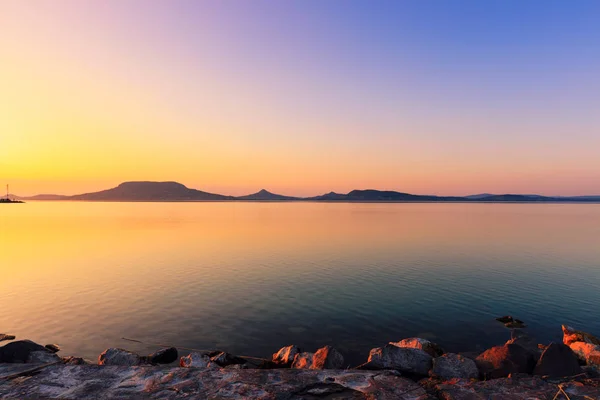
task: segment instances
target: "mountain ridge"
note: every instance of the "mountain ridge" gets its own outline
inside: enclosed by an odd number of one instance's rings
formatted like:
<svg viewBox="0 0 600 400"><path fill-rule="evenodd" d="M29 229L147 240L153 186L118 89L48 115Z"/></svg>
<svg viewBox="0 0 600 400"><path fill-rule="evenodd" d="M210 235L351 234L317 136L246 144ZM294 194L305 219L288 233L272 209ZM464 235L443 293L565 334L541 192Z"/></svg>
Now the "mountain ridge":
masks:
<svg viewBox="0 0 600 400"><path fill-rule="evenodd" d="M491 194L487 193L465 196L449 196L421 195L387 190L365 189L356 189L344 194L333 192L311 197L297 197L278 194L262 189L255 193L242 196L231 196L212 193L190 188L180 183L173 181L156 182L152 181L130 181L124 182L113 188L99 191L68 196L67 195L43 194L27 197L14 196L23 200L38 200L42 201L63 200L74 201L157 202L180 201L320 201L345 202L488 202L600 202L600 196L544 196L532 194Z"/></svg>

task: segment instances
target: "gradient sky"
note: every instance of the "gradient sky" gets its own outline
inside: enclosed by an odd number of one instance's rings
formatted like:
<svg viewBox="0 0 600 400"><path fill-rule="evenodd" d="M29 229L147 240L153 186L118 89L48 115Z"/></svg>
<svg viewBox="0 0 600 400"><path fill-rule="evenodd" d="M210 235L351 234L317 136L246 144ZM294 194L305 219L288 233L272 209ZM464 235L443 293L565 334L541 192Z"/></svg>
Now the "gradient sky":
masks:
<svg viewBox="0 0 600 400"><path fill-rule="evenodd" d="M207 1L147 0L0 0L0 180L10 183L15 194L59 193L71 194L108 188L127 180L175 180L194 188L227 194L245 194L263 188L296 196L361 188L390 189L423 194L530 193L561 195L600 194L600 2L595 0L553 1L483 1L221 0Z"/></svg>

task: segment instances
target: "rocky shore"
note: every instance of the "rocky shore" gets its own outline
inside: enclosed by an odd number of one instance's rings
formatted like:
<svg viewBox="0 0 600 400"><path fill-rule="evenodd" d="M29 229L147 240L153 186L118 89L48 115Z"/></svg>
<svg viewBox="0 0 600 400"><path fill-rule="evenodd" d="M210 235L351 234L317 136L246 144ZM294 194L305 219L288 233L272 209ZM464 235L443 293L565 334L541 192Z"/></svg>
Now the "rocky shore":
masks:
<svg viewBox="0 0 600 400"><path fill-rule="evenodd" d="M422 338L407 338L372 349L365 363L353 368L347 368L342 354L333 347L325 346L313 352L303 351L295 345L285 346L267 359L235 355L219 351L192 352L181 357L176 348L163 348L150 355L140 355L120 348L111 348L104 351L95 362L75 357L58 357L59 347L55 345L43 346L27 340L15 340L14 336L0 334L0 341L8 341L0 350L0 399L238 399L412 399L417 400L518 399L581 400L600 399L600 339L588 333L563 325L563 343L539 344L520 329L511 330L511 339L480 354L462 353L447 353L441 346ZM525 326L520 320L502 322L510 325L518 321L520 328Z"/></svg>

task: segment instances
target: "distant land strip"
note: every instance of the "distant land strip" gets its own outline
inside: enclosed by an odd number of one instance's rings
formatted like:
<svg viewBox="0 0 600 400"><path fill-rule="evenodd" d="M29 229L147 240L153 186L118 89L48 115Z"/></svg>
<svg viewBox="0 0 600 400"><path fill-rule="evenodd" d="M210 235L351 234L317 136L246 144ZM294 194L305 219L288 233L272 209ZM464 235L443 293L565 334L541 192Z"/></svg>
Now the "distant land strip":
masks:
<svg viewBox="0 0 600 400"><path fill-rule="evenodd" d="M366 190L354 190L346 194L332 192L314 197L297 197L275 194L263 189L256 193L244 196L230 196L210 193L189 188L182 184L175 182L160 182L141 181L137 182L124 182L114 188L96 192L67 196L68 195L42 194L29 197L9 196L16 200L63 201L93 201L116 202L167 202L222 201L310 201L337 202L525 202L529 203L552 202L568 202L589 203L600 202L600 195L562 197L562 196L553 197L537 195L509 194L481 194L466 196L448 196L418 195L394 191Z"/></svg>

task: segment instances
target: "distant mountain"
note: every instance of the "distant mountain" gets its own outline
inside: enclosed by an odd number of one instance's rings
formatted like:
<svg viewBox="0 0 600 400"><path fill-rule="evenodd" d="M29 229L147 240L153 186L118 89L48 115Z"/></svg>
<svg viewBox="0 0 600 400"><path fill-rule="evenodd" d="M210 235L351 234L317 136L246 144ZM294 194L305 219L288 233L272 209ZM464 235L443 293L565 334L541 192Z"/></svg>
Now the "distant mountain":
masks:
<svg viewBox="0 0 600 400"><path fill-rule="evenodd" d="M236 197L236 199L241 200L267 201L274 201L295 200L299 200L300 198L288 196L281 195L272 193L264 189L263 189L258 192L250 195Z"/></svg>
<svg viewBox="0 0 600 400"><path fill-rule="evenodd" d="M156 202L167 201L310 201L353 202L600 202L600 196L549 197L532 194L491 194L485 193L461 197L453 196L418 195L394 191L383 191L371 189L365 190L354 190L346 194L332 192L315 197L303 198L275 194L263 189L256 193L244 196L236 197L210 193L188 188L178 182L125 182L114 188L91 193L69 196L45 194L29 197L12 196L13 198L23 200L63 200L86 201L152 201Z"/></svg>
<svg viewBox="0 0 600 400"><path fill-rule="evenodd" d="M114 188L102 191L77 195L73 196L68 196L67 200L98 201L207 201L230 200L235 199L232 197L209 193L189 188L177 182L125 182Z"/></svg>

